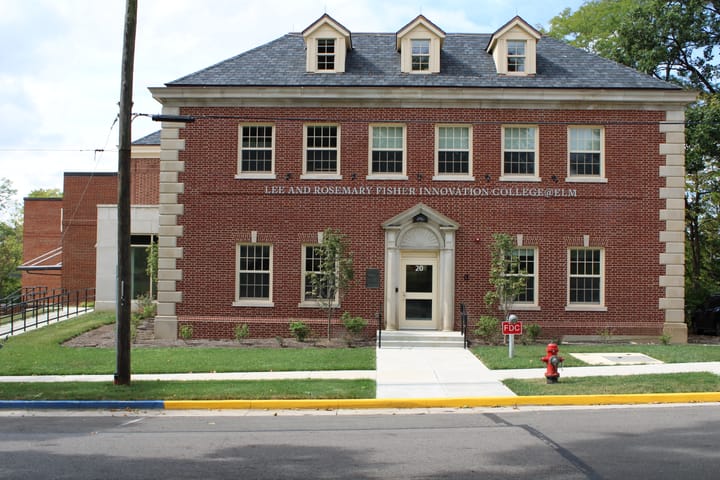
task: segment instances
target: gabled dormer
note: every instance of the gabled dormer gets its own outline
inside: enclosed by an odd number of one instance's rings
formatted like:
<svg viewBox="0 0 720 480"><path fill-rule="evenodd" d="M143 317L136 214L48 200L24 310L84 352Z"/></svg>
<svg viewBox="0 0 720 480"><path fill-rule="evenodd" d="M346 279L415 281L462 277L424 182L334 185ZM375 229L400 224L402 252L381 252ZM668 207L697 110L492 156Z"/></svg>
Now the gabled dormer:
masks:
<svg viewBox="0 0 720 480"><path fill-rule="evenodd" d="M306 47L306 72L321 73L345 73L346 52L352 48L351 35L347 29L325 13L323 16L302 32Z"/></svg>
<svg viewBox="0 0 720 480"><path fill-rule="evenodd" d="M536 74L536 45L542 34L520 17L516 16L492 35L487 51L492 54L498 74L524 76Z"/></svg>
<svg viewBox="0 0 720 480"><path fill-rule="evenodd" d="M438 27L421 15L420 15L396 33L397 48L401 55L401 73L440 73L440 53L446 34Z"/></svg>

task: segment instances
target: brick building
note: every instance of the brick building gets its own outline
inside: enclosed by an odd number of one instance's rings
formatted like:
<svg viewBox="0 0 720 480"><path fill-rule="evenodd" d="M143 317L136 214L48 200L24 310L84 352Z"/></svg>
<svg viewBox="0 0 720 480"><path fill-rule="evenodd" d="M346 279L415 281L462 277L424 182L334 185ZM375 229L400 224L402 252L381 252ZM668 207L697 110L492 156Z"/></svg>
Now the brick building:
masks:
<svg viewBox="0 0 720 480"><path fill-rule="evenodd" d="M22 281L23 288L50 292L54 290L75 291L96 288L96 308L101 309L115 309L115 297L117 249L116 207L117 199L117 174L113 172L65 172L63 180L63 198L24 198L24 223ZM134 262L134 293L139 295L152 288L144 271L145 246L156 237L159 193L159 133L154 133L133 142L131 154L132 252Z"/></svg>
<svg viewBox="0 0 720 480"><path fill-rule="evenodd" d="M327 227L348 235L357 278L338 309L371 320L381 311L388 330L420 329L446 331L459 330L459 304L465 303L473 320L484 312L493 233L506 233L513 237L527 287L512 306L524 322L541 324L545 336L612 334L656 337L666 332L678 343L687 340L684 319L684 109L695 94L543 36L518 16L492 34L450 34L421 15L394 33L353 33L326 14L301 33L294 33L150 91L168 114L193 116L194 123L164 122L161 136L159 210L159 274L156 336L175 338L181 325L192 325L195 337L231 337L235 325L247 323L253 336L287 335L290 319L303 320L320 333L326 317L306 285L307 274L315 268L314 248Z"/></svg>

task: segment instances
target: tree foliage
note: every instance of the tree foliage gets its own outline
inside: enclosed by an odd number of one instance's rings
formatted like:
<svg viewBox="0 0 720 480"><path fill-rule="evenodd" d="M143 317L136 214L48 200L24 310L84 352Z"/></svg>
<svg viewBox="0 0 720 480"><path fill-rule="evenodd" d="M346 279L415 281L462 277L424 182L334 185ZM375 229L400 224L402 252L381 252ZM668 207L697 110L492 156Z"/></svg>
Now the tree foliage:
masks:
<svg viewBox="0 0 720 480"><path fill-rule="evenodd" d="M28 195L29 198L63 198L63 191L57 188L44 189L36 189L30 192Z"/></svg>
<svg viewBox="0 0 720 480"><path fill-rule="evenodd" d="M503 233L495 233L491 247L490 282L494 289L485 294L485 302L488 307L499 306L503 313L505 322L507 321L513 301L526 288L526 279L519 267L519 259L514 253L515 244L511 236Z"/></svg>
<svg viewBox="0 0 720 480"><path fill-rule="evenodd" d="M309 274L309 280L312 286L312 293L320 305L327 313L327 339L331 339L331 323L334 312L338 307L349 287L354 277L353 260L349 247L346 236L336 230L328 228L323 233L321 244L315 248L315 252L319 259L319 270Z"/></svg>
<svg viewBox="0 0 720 480"><path fill-rule="evenodd" d="M689 311L710 291L720 290L720 91L720 46L720 0L590 0L575 12L567 9L551 21L549 34L589 51L629 66L660 79L698 90L700 94L698 102L688 108L686 114L686 144L686 215L687 253L686 298Z"/></svg>
<svg viewBox="0 0 720 480"><path fill-rule="evenodd" d="M16 192L9 179L0 178L0 298L4 298L20 288L20 278L16 268L22 263L22 223L17 203L13 199Z"/></svg>

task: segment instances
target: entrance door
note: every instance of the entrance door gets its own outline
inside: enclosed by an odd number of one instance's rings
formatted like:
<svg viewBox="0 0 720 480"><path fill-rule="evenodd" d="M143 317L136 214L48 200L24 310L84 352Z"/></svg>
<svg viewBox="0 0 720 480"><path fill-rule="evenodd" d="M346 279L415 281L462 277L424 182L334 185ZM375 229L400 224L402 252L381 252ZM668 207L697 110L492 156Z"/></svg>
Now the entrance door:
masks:
<svg viewBox="0 0 720 480"><path fill-rule="evenodd" d="M438 272L437 271L437 255L433 253L417 253L403 257L401 268L401 284L399 329L437 329L437 312L436 289Z"/></svg>

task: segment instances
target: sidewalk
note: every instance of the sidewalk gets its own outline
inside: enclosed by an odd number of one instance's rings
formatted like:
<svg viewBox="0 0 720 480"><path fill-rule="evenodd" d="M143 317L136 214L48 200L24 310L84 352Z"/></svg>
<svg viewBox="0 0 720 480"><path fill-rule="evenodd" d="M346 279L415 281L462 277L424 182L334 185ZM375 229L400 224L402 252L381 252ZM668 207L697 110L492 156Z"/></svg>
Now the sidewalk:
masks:
<svg viewBox="0 0 720 480"><path fill-rule="evenodd" d="M132 381L246 380L299 379L368 379L376 381L376 399L458 398L477 397L515 397L514 393L502 384L502 380L510 378L529 379L544 379L544 368L501 370L489 370L469 350L442 348L385 348L377 350L377 370L337 371L255 372L160 374L132 374ZM699 372L709 372L720 376L720 362L698 363L665 363L630 365L595 366L560 368L561 378L574 377ZM46 375L42 376L0 376L0 382L113 382L113 375Z"/></svg>

